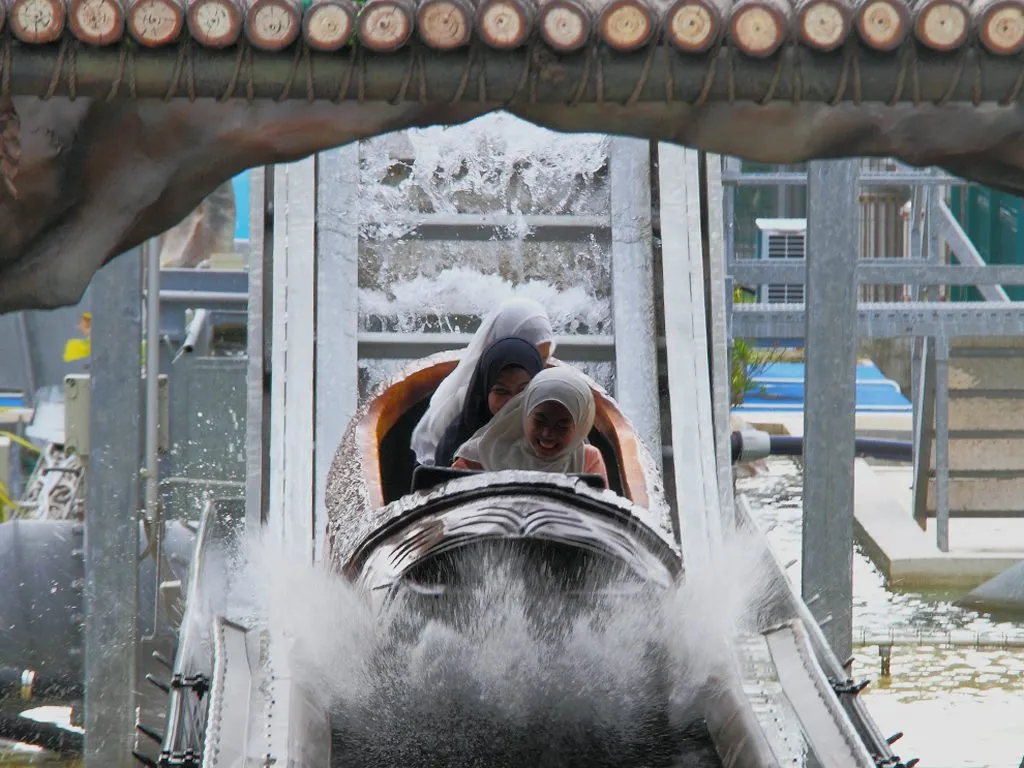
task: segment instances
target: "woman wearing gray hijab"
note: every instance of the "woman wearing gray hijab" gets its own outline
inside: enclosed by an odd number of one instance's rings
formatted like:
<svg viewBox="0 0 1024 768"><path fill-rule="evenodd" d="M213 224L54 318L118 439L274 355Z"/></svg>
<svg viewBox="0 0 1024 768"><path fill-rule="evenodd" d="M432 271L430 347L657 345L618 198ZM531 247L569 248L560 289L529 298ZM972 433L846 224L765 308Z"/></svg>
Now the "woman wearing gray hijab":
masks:
<svg viewBox="0 0 1024 768"><path fill-rule="evenodd" d="M583 473L600 475L607 481L607 469L599 449L584 442L593 426L596 413L595 401L590 386L578 372L565 365L544 370L535 376L525 390L511 401L486 425L458 449L453 467L491 471L514 469L564 473Z"/></svg>

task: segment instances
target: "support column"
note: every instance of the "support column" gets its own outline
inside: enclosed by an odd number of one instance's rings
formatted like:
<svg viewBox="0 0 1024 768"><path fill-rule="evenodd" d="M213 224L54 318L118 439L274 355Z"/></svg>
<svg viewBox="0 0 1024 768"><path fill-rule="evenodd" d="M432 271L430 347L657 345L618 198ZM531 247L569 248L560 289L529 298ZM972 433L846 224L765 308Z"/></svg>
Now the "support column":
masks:
<svg viewBox="0 0 1024 768"><path fill-rule="evenodd" d="M245 489L246 527L251 530L259 529L264 519L269 493L269 456L266 437L270 420L270 364L268 327L272 316L271 298L264 286L273 284L271 259L273 239L272 223L268 238L266 230L270 218L267 214L267 190L273 183L273 167L252 169L250 180L250 242L247 263L248 271L246 409L246 472Z"/></svg>
<svg viewBox="0 0 1024 768"><path fill-rule="evenodd" d="M703 218L707 231L707 249L704 255L705 277L708 287L708 345L711 352L711 373L713 420L715 433L716 460L722 531L727 531L735 528L735 514L733 504L733 471L731 453L731 429L728 315L731 311L731 281L727 277L725 220L723 215L724 192L721 180L722 158L718 155L701 153L700 160Z"/></svg>
<svg viewBox="0 0 1024 768"><path fill-rule="evenodd" d="M354 142L344 147L321 153L318 157L316 246L317 252L316 375L315 558L321 559L326 539L326 479L339 443L358 403L358 255L359 233L359 142Z"/></svg>
<svg viewBox="0 0 1024 768"><path fill-rule="evenodd" d="M856 269L859 240L857 193L858 161L854 160L811 162L808 181L808 220L806 274L806 377L804 427L804 482L802 568L802 594L840 661L850 657L852 644L852 578L854 494L857 291Z"/></svg>
<svg viewBox="0 0 1024 768"><path fill-rule="evenodd" d="M701 214L701 182L698 152L667 143L659 143L659 177L661 201L662 254L667 368L669 381L674 473L683 553L687 567L697 567L711 556L721 539L721 507L717 481L709 355L707 343Z"/></svg>
<svg viewBox="0 0 1024 768"><path fill-rule="evenodd" d="M949 369L950 345L948 337L940 336L935 339L935 379L934 384L935 440L935 488L936 538L937 548L944 553L949 553L949 522L950 518L949 493L950 470L949 463ZM927 478L923 486L925 499L927 496ZM930 455L921 458L930 463Z"/></svg>
<svg viewBox="0 0 1024 768"><path fill-rule="evenodd" d="M300 556L312 558L314 554L314 516L313 493L315 450L314 423L316 276L315 238L316 159L313 155L300 161L275 167L274 202L271 417L270 430L270 474L268 521L273 532Z"/></svg>
<svg viewBox="0 0 1024 768"><path fill-rule="evenodd" d="M612 263L612 283L615 347L615 398L632 424L637 435L653 456L660 472L662 463L655 322L650 179L650 145L648 141L629 138L612 138L610 156Z"/></svg>
<svg viewBox="0 0 1024 768"><path fill-rule="evenodd" d="M92 282L93 321L91 339L89 443L85 537L85 690L84 711L86 768L132 768L135 731L135 710L138 597L138 516L140 505L139 483L142 446L142 389L141 368L142 317L142 258L139 248L120 256L98 271Z"/></svg>

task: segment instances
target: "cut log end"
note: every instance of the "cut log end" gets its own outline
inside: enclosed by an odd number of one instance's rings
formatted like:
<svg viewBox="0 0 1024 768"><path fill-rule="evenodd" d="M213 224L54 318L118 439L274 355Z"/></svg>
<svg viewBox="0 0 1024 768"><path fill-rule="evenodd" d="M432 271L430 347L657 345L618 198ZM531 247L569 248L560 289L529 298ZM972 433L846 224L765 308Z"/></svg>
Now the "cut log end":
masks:
<svg viewBox="0 0 1024 768"><path fill-rule="evenodd" d="M856 24L859 35L866 45L876 50L885 52L894 50L902 43L906 36L908 27L909 11L901 0L870 0L861 7Z"/></svg>
<svg viewBox="0 0 1024 768"><path fill-rule="evenodd" d="M980 39L985 48L995 55L1014 55L1024 50L1024 7L1011 0L995 4L984 13L980 29Z"/></svg>
<svg viewBox="0 0 1024 768"><path fill-rule="evenodd" d="M417 12L417 27L421 38L431 48L444 51L460 48L469 42L471 34L471 12L466 4L457 0L426 0L420 6Z"/></svg>
<svg viewBox="0 0 1024 768"><path fill-rule="evenodd" d="M846 7L832 0L817 0L809 3L801 9L799 21L799 32L801 40L811 48L825 52L834 50L842 44L849 34L850 20Z"/></svg>
<svg viewBox="0 0 1024 768"><path fill-rule="evenodd" d="M190 35L197 40L205 47L219 49L233 45L240 39L243 24L241 12L236 4L231 0L195 0L189 7L186 19Z"/></svg>
<svg viewBox="0 0 1024 768"><path fill-rule="evenodd" d="M59 0L15 0L9 11L9 22L13 33L21 42L38 44L52 42L58 39L63 32L65 24L65 5Z"/></svg>
<svg viewBox="0 0 1024 768"><path fill-rule="evenodd" d="M696 0L680 0L669 11L666 21L666 33L670 42L682 51L690 53L700 53L709 49L720 35L722 21L716 7L712 4Z"/></svg>
<svg viewBox="0 0 1024 768"><path fill-rule="evenodd" d="M129 7L127 23L130 35L140 44L146 47L160 47L173 42L179 35L184 25L184 11L176 0L140 0Z"/></svg>
<svg viewBox="0 0 1024 768"><path fill-rule="evenodd" d="M246 13L245 28L246 36L255 48L270 52L282 50L292 44L300 36L301 20L299 9L287 0L254 0Z"/></svg>
<svg viewBox="0 0 1024 768"><path fill-rule="evenodd" d="M350 40L354 31L356 14L354 5L346 0L327 0L312 6L306 13L303 20L303 36L307 44L311 49L324 52L334 52L345 46Z"/></svg>
<svg viewBox="0 0 1024 768"><path fill-rule="evenodd" d="M69 9L69 25L74 36L79 40L90 45L103 46L119 41L123 37L124 27L124 12L118 0L72 0Z"/></svg>
<svg viewBox="0 0 1024 768"><path fill-rule="evenodd" d="M391 52L397 50L407 43L413 29L413 20L407 9L398 3L384 0L380 2L373 2L364 6L358 20L358 33L360 42L369 49L376 52Z"/></svg>
<svg viewBox="0 0 1024 768"><path fill-rule="evenodd" d="M591 34L592 28L591 18L584 8L571 0L554 0L545 5L541 12L539 25L542 38L550 47L559 52L571 52L579 49L585 45Z"/></svg>
<svg viewBox="0 0 1024 768"><path fill-rule="evenodd" d="M784 42L786 30L786 21L777 9L766 3L753 2L745 5L733 15L731 30L732 37L738 48L749 56L760 58L772 55Z"/></svg>
<svg viewBox="0 0 1024 768"><path fill-rule="evenodd" d="M636 50L646 44L652 37L655 27L655 20L648 6L636 0L617 0L606 7L601 16L600 31L603 41L611 48L626 52Z"/></svg>
<svg viewBox="0 0 1024 768"><path fill-rule="evenodd" d="M512 50L523 45L530 34L530 15L525 5L511 0L485 0L478 11L478 26L481 37L487 45L498 50Z"/></svg>
<svg viewBox="0 0 1024 768"><path fill-rule="evenodd" d="M957 3L943 0L929 4L920 10L915 27L915 34L921 43L936 51L949 51L958 48L966 41L969 31L969 21L966 9Z"/></svg>

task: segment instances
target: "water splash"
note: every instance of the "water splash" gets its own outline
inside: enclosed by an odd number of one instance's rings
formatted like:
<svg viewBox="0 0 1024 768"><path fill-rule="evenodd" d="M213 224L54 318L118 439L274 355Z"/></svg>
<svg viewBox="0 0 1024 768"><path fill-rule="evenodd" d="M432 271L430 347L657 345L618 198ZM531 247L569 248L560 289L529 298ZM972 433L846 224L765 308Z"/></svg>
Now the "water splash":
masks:
<svg viewBox="0 0 1024 768"><path fill-rule="evenodd" d="M359 313L364 331L473 331L481 316L512 294L532 297L548 307L558 333L611 333L611 280L607 241L590 234L572 242L533 241L531 216L569 214L606 217L610 206L607 179L608 137L593 135L565 135L542 129L505 114L493 114L460 126L412 130L368 140L361 143ZM416 214L454 215L479 213L498 214L505 221L490 241L434 241L409 238Z"/></svg>
<svg viewBox="0 0 1024 768"><path fill-rule="evenodd" d="M691 573L681 588L660 595L604 568L575 574L573 593L555 593L550 565L499 550L462 564L458 592L440 600L405 591L387 608L374 610L369 597L321 567L296 563L269 541L251 542L246 590L262 622L276 629L278 652L289 652L294 673L332 714L335 765L502 766L713 765L700 721L701 695L729 663L728 645L758 623L758 608L771 586L749 540L737 536L723 547L721 558L702 573Z"/></svg>

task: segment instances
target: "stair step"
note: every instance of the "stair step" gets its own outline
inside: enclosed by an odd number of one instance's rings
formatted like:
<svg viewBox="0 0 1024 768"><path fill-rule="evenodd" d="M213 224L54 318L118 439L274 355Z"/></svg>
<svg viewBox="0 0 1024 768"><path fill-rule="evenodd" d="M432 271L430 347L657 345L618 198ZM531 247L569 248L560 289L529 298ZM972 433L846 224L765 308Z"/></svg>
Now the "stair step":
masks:
<svg viewBox="0 0 1024 768"><path fill-rule="evenodd" d="M949 444L949 466L951 471L1018 471L1024 474L1024 435L1012 437L951 437ZM934 441L931 449L930 466L936 466Z"/></svg>
<svg viewBox="0 0 1024 768"><path fill-rule="evenodd" d="M949 403L949 429L954 430L1013 430L1024 431L1024 399L1008 397L951 397Z"/></svg>
<svg viewBox="0 0 1024 768"><path fill-rule="evenodd" d="M976 514L1004 513L1015 512L1024 517L1024 476L1020 477L952 477L949 481L949 507L951 511L964 511ZM927 506L931 511L935 507L935 479L930 479L928 485Z"/></svg>
<svg viewBox="0 0 1024 768"><path fill-rule="evenodd" d="M1003 357L951 357L949 364L949 387L950 391L975 389L1024 391L1024 356Z"/></svg>
<svg viewBox="0 0 1024 768"><path fill-rule="evenodd" d="M1017 349L1024 350L1024 336L994 336L992 337L954 337L950 339L950 351L969 349Z"/></svg>

